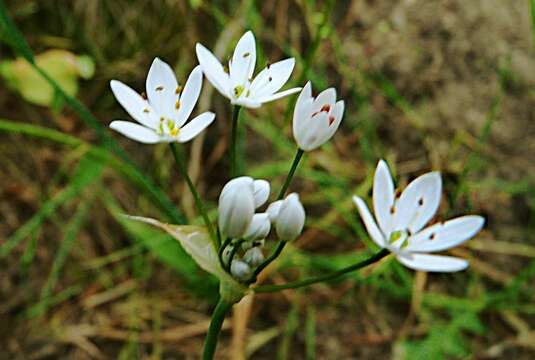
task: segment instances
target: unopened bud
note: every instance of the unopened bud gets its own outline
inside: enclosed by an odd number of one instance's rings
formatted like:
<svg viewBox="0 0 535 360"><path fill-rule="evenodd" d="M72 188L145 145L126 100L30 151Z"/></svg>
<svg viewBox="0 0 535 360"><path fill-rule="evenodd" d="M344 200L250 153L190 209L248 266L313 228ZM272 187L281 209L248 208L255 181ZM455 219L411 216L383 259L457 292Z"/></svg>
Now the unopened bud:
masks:
<svg viewBox="0 0 535 360"><path fill-rule="evenodd" d="M276 231L280 240L285 241L292 241L300 235L304 226L305 220L305 212L297 194L296 193L292 193L285 198L280 206L280 209L276 221Z"/></svg>
<svg viewBox="0 0 535 360"><path fill-rule="evenodd" d="M253 184L254 189L253 194L254 194L255 208L257 208L261 206L266 202L269 197L270 191L270 185L268 181L264 180L255 180Z"/></svg>
<svg viewBox="0 0 535 360"><path fill-rule="evenodd" d="M279 214L281 205L282 205L283 201L284 200L277 200L269 205L266 211L268 215L271 222L271 223L275 223Z"/></svg>
<svg viewBox="0 0 535 360"><path fill-rule="evenodd" d="M254 215L255 205L253 191L253 179L249 177L239 177L228 182L224 187L219 198L218 215L218 224L221 232L225 237L237 238L241 237L247 229Z"/></svg>
<svg viewBox="0 0 535 360"><path fill-rule="evenodd" d="M258 266L264 261L264 257L262 252L260 248L258 247L253 247L245 252L243 259L243 260L253 268L257 267Z"/></svg>
<svg viewBox="0 0 535 360"><path fill-rule="evenodd" d="M231 264L231 269L230 269L232 276L239 280L243 281L247 280L251 277L252 273L251 267L245 262L241 260L233 260Z"/></svg>
<svg viewBox="0 0 535 360"><path fill-rule="evenodd" d="M271 224L267 213L258 213L253 216L252 220L247 229L243 237L247 240L260 240L266 238L269 233L271 228Z"/></svg>

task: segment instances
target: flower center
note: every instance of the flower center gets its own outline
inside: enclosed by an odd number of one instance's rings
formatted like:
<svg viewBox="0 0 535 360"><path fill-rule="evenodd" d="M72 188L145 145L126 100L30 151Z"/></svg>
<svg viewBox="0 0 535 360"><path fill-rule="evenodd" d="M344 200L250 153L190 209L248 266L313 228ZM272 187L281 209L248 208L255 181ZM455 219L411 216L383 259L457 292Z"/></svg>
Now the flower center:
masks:
<svg viewBox="0 0 535 360"><path fill-rule="evenodd" d="M233 91L235 97L238 98L241 96L244 90L244 86L240 85L239 85L235 87Z"/></svg>
<svg viewBox="0 0 535 360"><path fill-rule="evenodd" d="M160 117L159 130L160 135L166 134L171 136L174 137L178 136L179 132L180 132L180 128L176 126L174 121L170 119L167 119L163 117Z"/></svg>

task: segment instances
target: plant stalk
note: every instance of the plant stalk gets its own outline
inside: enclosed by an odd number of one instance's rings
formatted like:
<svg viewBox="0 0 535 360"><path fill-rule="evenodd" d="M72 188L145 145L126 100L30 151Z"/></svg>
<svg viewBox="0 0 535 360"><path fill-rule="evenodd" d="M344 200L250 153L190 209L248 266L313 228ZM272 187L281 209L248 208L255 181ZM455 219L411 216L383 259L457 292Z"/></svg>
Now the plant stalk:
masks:
<svg viewBox="0 0 535 360"><path fill-rule="evenodd" d="M237 105L233 105L232 117L231 140L230 156L231 164L231 177L233 178L239 175L237 156L238 126L239 112L240 114L241 107Z"/></svg>
<svg viewBox="0 0 535 360"><path fill-rule="evenodd" d="M170 145L175 161L178 167L181 174L185 179L190 191L193 195L195 204L197 208L203 219L209 233L210 237L216 248L220 248L219 247L218 239L215 233L212 225L210 221L207 213L204 207L199 195L193 182L189 176L184 162L181 156L180 151L176 143L172 142Z"/></svg>
<svg viewBox="0 0 535 360"><path fill-rule="evenodd" d="M327 274L303 280L280 285L270 285L260 286L253 289L255 293L269 293L289 289L294 289L310 285L321 282L325 282L333 280L350 272L358 270L376 262L388 255L389 252L386 248L381 250L370 257L360 262Z"/></svg>
<svg viewBox="0 0 535 360"><path fill-rule="evenodd" d="M208 331L206 336L205 341L202 359L205 360L213 360L217 344L218 337L222 327L224 319L228 311L232 308L232 304L226 301L222 298L220 298L213 313Z"/></svg>

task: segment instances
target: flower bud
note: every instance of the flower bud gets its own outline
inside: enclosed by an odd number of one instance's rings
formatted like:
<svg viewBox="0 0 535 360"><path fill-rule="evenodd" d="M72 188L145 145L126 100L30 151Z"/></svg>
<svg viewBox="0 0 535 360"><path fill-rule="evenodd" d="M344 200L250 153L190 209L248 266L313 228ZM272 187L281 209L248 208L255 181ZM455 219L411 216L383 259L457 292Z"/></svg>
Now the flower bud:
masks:
<svg viewBox="0 0 535 360"><path fill-rule="evenodd" d="M224 187L219 198L218 215L218 224L220 230L224 237L237 238L242 237L252 220L255 211L253 179L249 177L239 177L228 182Z"/></svg>
<svg viewBox="0 0 535 360"><path fill-rule="evenodd" d="M304 226L305 218L305 212L297 194L296 193L292 193L285 198L280 206L280 209L276 221L276 231L278 236L281 241L292 241L300 235Z"/></svg>
<svg viewBox="0 0 535 360"><path fill-rule="evenodd" d="M254 268L258 266L263 262L264 258L263 254L260 248L258 247L253 247L245 252L243 259L246 263L250 265L250 267Z"/></svg>
<svg viewBox="0 0 535 360"><path fill-rule="evenodd" d="M269 197L270 191L270 185L268 181L260 179L261 180L256 180L253 182L254 192L255 208L257 208L261 206L266 202Z"/></svg>
<svg viewBox="0 0 535 360"><path fill-rule="evenodd" d="M277 200L269 205L266 211L272 224L276 222L278 216L280 211L280 208L283 202L283 200Z"/></svg>
<svg viewBox="0 0 535 360"><path fill-rule="evenodd" d="M293 135L300 149L306 151L310 151L315 149L327 142L334 134L338 128L342 119L344 108L344 102L340 101L336 102L336 92L334 88L330 88L323 91L315 98L312 95L311 83L309 81L301 92L298 98L294 109L293 122Z"/></svg>
<svg viewBox="0 0 535 360"><path fill-rule="evenodd" d="M247 229L243 237L247 240L260 240L266 238L269 233L271 228L271 224L267 213L258 213L253 216L252 220Z"/></svg>
<svg viewBox="0 0 535 360"><path fill-rule="evenodd" d="M237 279L243 281L247 280L251 277L252 273L251 267L245 262L241 260L233 260L231 265L230 272L231 270L231 275Z"/></svg>
<svg viewBox="0 0 535 360"><path fill-rule="evenodd" d="M231 254L234 248L234 246L232 245L228 245L223 251L222 255L222 259L224 264L228 264L230 259Z"/></svg>

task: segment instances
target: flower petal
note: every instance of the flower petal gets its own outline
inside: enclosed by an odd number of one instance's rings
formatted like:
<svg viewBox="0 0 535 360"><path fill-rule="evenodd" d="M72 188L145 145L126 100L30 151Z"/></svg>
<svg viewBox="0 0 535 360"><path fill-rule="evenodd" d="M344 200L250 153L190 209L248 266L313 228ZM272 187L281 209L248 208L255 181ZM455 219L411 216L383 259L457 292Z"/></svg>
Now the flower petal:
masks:
<svg viewBox="0 0 535 360"><path fill-rule="evenodd" d="M187 124L181 128L178 137L178 141L182 143L189 141L196 136L214 121L215 117L215 114L211 112L206 112L199 115L193 119Z"/></svg>
<svg viewBox="0 0 535 360"><path fill-rule="evenodd" d="M463 270L467 268L469 264L466 260L460 258L445 256L411 253L402 253L396 257L402 264L414 270L430 272L454 272Z"/></svg>
<svg viewBox="0 0 535 360"><path fill-rule="evenodd" d="M385 240L383 236L371 214L365 202L361 198L357 196L353 196L353 200L356 206L368 232L373 241L380 247L383 248L385 247Z"/></svg>
<svg viewBox="0 0 535 360"><path fill-rule="evenodd" d="M328 129L326 137L324 142L328 141L335 133L339 127L343 116L345 105L344 100L339 100L341 101L336 102L327 120L328 122L327 127Z"/></svg>
<svg viewBox="0 0 535 360"><path fill-rule="evenodd" d="M257 98L254 99L260 103L264 103L273 101L287 96L296 93L300 91L302 89L299 87L296 88L288 89L274 94L269 96Z"/></svg>
<svg viewBox="0 0 535 360"><path fill-rule="evenodd" d="M109 126L112 129L133 140L143 143L148 144L152 144L165 141L164 138L159 135L153 130L138 124L132 122L116 120L112 122Z"/></svg>
<svg viewBox="0 0 535 360"><path fill-rule="evenodd" d="M231 101L232 104L242 106L248 108L258 108L263 104L255 99L253 99L242 96L240 98L236 99L232 98Z"/></svg>
<svg viewBox="0 0 535 360"><path fill-rule="evenodd" d="M199 63L201 65L203 72L206 77L215 88L223 95L229 98L231 98L229 91L230 87L230 79L229 75L225 72L222 65L212 53L200 43L196 43L196 52Z"/></svg>
<svg viewBox="0 0 535 360"><path fill-rule="evenodd" d="M392 207L394 204L395 193L393 181L388 166L384 160L380 160L377 166L374 177L373 188L373 202L374 212L378 223L385 237L388 239L390 236L393 218L391 212Z"/></svg>
<svg viewBox="0 0 535 360"><path fill-rule="evenodd" d="M411 182L403 192L397 202L395 203L394 226L393 230L410 230L413 234L419 231L435 214L440 203L441 195L441 178L439 172L430 172L419 177Z"/></svg>
<svg viewBox="0 0 535 360"><path fill-rule="evenodd" d="M295 58L289 58L270 65L263 69L256 77L251 84L250 91L251 92L250 96L254 98L261 98L268 97L278 91L288 80L295 66Z"/></svg>
<svg viewBox="0 0 535 360"><path fill-rule="evenodd" d="M293 133L296 140L300 137L303 127L305 127L310 119L312 106L311 106L314 100L312 96L312 88L311 83L309 80L301 91L296 101L294 109L292 126L293 128Z"/></svg>
<svg viewBox="0 0 535 360"><path fill-rule="evenodd" d="M178 112L176 118L177 119L176 126L182 127L189 117L195 106L199 97L201 91L202 85L202 69L198 64L193 70L189 76L186 82L183 90L180 96L179 103L179 107Z"/></svg>
<svg viewBox="0 0 535 360"><path fill-rule="evenodd" d="M175 105L177 97L176 92L178 85L174 72L169 65L158 58L155 58L149 70L146 81L146 89L149 103L157 111L160 116L164 116L169 119L174 119L175 109Z"/></svg>
<svg viewBox="0 0 535 360"><path fill-rule="evenodd" d="M316 97L312 109L312 113L319 112L320 112L325 105L329 105L330 107L334 106L334 105L336 101L336 90L333 88L329 88L324 90Z"/></svg>
<svg viewBox="0 0 535 360"><path fill-rule="evenodd" d="M409 245L404 249L408 251L425 252L442 251L456 246L473 237L480 231L484 224L484 218L480 216L471 215L459 217L445 222L435 224L421 231L409 239Z"/></svg>
<svg viewBox="0 0 535 360"><path fill-rule="evenodd" d="M251 31L247 31L239 40L235 48L232 59L229 65L230 75L232 86L245 85L248 79L252 78L256 62L256 47L254 35Z"/></svg>
<svg viewBox="0 0 535 360"><path fill-rule="evenodd" d="M114 95L123 108L124 108L133 119L145 126L153 129L157 128L159 121L154 111L150 106L147 101L142 98L138 93L120 81L112 80L110 86Z"/></svg>
<svg viewBox="0 0 535 360"><path fill-rule="evenodd" d="M268 181L261 179L253 181L254 190L253 194L254 196L255 204L255 208L257 208L263 205L268 200L270 192L270 185Z"/></svg>

